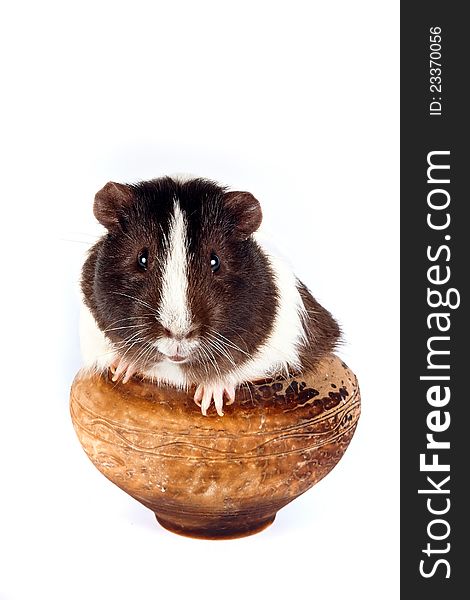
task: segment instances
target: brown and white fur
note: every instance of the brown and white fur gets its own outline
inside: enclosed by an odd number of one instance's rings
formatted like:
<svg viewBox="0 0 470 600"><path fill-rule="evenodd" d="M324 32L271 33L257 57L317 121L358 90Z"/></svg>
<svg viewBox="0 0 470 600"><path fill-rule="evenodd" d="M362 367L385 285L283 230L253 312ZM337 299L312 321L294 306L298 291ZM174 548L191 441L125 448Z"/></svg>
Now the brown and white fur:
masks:
<svg viewBox="0 0 470 600"><path fill-rule="evenodd" d="M128 381L135 372L155 382L186 388L196 384L194 399L204 415L213 401L218 415L223 415L223 404L233 402L237 386L247 381L314 367L319 359L334 348L340 334L336 321L312 296L283 260L267 251L257 232L263 216L258 201L248 192L229 191L212 181L200 178L183 178L174 176L128 185L109 182L95 197L94 215L108 231L90 250L82 271L83 308L81 318L81 347L85 367L99 371L114 369L114 380Z"/></svg>

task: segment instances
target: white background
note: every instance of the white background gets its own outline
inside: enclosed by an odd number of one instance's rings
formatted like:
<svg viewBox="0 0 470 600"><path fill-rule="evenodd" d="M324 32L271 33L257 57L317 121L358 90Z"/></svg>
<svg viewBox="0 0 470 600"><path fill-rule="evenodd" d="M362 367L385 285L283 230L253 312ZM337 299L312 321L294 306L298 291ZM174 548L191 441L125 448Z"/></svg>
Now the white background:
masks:
<svg viewBox="0 0 470 600"><path fill-rule="evenodd" d="M345 1L51 2L12 2L0 17L0 39L2 62L1 160L2 366L0 436L0 600L171 598L306 597L336 599L398 599L398 2ZM346 340L340 354L360 378L364 411L355 437L341 463L325 480L282 510L269 530L247 539L213 542L188 539L168 533L156 524L153 514L106 480L90 463L78 443L68 415L68 390L80 363L77 332L78 278L84 251L97 232L92 215L93 194L108 180L132 181L187 170L254 193L262 203L266 221L303 280L342 324Z"/></svg>

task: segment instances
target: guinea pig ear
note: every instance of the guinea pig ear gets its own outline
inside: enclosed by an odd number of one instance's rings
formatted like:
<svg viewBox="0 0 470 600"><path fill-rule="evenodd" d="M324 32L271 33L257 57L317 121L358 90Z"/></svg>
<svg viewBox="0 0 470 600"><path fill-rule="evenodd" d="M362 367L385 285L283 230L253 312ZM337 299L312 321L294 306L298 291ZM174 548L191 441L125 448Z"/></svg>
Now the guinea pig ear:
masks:
<svg viewBox="0 0 470 600"><path fill-rule="evenodd" d="M97 220L109 230L116 229L119 225L119 212L131 204L134 199L132 191L128 185L111 182L109 182L95 195L93 211Z"/></svg>
<svg viewBox="0 0 470 600"><path fill-rule="evenodd" d="M262 219L262 214L261 207L257 199L250 192L234 191L224 193L224 201L226 206L235 217L236 222L235 226L241 237L247 237L257 230L261 223Z"/></svg>

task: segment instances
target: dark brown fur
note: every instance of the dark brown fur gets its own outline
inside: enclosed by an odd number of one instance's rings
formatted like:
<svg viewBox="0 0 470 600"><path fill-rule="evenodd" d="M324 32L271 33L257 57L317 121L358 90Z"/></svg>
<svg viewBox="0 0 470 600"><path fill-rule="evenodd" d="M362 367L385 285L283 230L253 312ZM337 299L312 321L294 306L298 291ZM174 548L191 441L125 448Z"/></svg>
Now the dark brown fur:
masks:
<svg viewBox="0 0 470 600"><path fill-rule="evenodd" d="M324 355L332 352L335 348L341 336L341 331L338 324L329 312L318 303L303 283L298 280L298 288L304 305L307 312L307 318L305 321L304 326L307 337L307 344L300 350L300 358L303 370L313 370L315 366Z"/></svg>

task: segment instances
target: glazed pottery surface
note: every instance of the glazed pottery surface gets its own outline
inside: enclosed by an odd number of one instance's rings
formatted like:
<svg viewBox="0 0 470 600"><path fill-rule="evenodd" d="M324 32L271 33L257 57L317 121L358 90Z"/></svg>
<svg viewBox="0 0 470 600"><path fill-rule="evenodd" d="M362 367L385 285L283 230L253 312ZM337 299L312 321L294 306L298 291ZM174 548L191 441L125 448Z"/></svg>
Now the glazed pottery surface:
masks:
<svg viewBox="0 0 470 600"><path fill-rule="evenodd" d="M273 522L277 511L323 478L339 461L347 447L355 430L360 413L360 393L355 374L337 357L331 354L321 362L315 372L283 378L259 380L237 389L235 404L224 407L225 416L219 417L212 405L205 418L192 399L194 388L189 393L170 387L158 386L135 377L128 384L113 383L109 377L79 371L72 385L70 406L73 423L78 437L89 458L106 477L154 512L159 522L166 528L181 534L210 538L234 537L254 533Z"/></svg>

